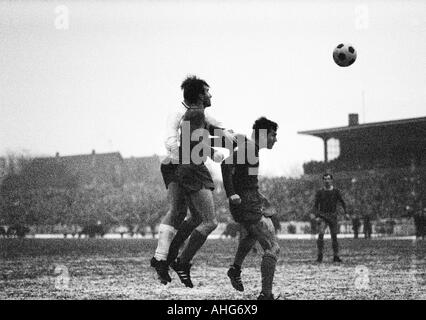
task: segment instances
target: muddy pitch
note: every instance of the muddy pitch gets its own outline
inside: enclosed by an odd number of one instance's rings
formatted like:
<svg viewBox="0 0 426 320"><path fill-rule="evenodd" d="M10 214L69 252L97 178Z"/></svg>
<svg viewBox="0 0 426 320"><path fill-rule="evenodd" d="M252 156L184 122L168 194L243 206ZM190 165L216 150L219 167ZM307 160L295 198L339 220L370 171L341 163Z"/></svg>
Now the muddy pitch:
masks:
<svg viewBox="0 0 426 320"><path fill-rule="evenodd" d="M165 286L160 284L149 264L156 245L156 240L133 239L0 239L0 299L164 299L175 300L198 299L232 299L243 300L256 299L261 287L260 269L261 253L251 253L247 258L243 267L242 277L246 289L242 294L232 288L226 275L227 267L232 263L237 244L235 239L208 240L196 257L191 273L195 288L190 289L183 287L175 273L171 270L172 283ZM274 282L274 292L287 299L426 299L426 241L396 240L339 239L342 264L332 263L330 240L326 241L326 253L323 264L315 263L316 251L315 240L280 240L281 251Z"/></svg>

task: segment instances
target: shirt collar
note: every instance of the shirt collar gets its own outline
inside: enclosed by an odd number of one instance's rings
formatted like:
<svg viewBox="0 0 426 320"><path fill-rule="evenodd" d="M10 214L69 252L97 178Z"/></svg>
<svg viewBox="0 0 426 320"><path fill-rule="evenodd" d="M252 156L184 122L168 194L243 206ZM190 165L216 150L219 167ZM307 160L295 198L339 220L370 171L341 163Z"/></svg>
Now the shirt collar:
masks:
<svg viewBox="0 0 426 320"><path fill-rule="evenodd" d="M183 101L181 102L182 104L185 108L185 109L189 110L187 109L205 109L201 107L193 107L189 106Z"/></svg>

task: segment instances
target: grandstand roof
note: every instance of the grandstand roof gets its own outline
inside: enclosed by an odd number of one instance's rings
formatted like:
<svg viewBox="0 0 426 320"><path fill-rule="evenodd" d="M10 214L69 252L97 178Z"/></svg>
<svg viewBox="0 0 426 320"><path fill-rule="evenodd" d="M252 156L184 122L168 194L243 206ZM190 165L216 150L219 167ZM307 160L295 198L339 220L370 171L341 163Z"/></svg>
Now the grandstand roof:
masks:
<svg viewBox="0 0 426 320"><path fill-rule="evenodd" d="M59 156L59 153L57 153L56 157L39 157L32 160L33 163L52 162L58 161L64 164L68 167L73 169L92 171L94 167L100 167L113 165L118 163L123 162L123 158L119 152L103 153L95 153L94 151L90 154L75 155L63 156Z"/></svg>
<svg viewBox="0 0 426 320"><path fill-rule="evenodd" d="M347 138L349 137L354 138L360 136L369 136L374 137L386 135L405 137L408 138L412 138L412 137L425 139L426 135L426 117L422 117L418 118L415 118L369 123L324 129L311 130L298 132L299 134L312 135L323 139L336 138Z"/></svg>
<svg viewBox="0 0 426 320"><path fill-rule="evenodd" d="M31 164L32 168L42 168L54 164L59 164L64 166L68 172L79 177L80 182L84 184L91 183L95 177L100 181L108 179L113 175L117 175L121 174L124 163L122 156L119 152L103 153L96 153L94 149L91 154L72 155L66 156L60 156L58 152L55 157L41 157L32 159Z"/></svg>

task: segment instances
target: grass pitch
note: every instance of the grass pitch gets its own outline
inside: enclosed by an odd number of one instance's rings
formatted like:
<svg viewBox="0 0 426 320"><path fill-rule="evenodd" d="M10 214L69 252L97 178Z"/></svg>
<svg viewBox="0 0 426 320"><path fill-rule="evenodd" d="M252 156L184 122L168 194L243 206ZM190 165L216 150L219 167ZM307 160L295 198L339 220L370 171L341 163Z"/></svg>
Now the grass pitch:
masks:
<svg viewBox="0 0 426 320"><path fill-rule="evenodd" d="M232 262L237 245L237 239L226 239L208 240L196 257L191 273L195 288L185 288L174 272L170 272L173 282L165 286L160 284L149 264L156 245L156 240L138 239L0 239L0 299L164 299L175 300L198 299L232 299L241 300L256 299L261 287L260 269L261 253L251 253L247 258L243 267L242 278L246 289L241 294L232 288L225 273ZM426 299L426 241L370 239L339 239L342 264L332 263L331 242L326 239L324 261L321 265L316 263L316 240L280 240L281 251L275 275L274 293L286 299Z"/></svg>

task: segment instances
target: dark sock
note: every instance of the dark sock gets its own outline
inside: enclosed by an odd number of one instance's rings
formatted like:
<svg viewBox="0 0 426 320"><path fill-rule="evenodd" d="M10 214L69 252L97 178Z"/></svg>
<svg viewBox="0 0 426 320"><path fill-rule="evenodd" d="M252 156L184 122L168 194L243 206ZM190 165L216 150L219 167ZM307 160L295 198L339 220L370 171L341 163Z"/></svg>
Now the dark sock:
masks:
<svg viewBox="0 0 426 320"><path fill-rule="evenodd" d="M272 288L275 269L277 260L276 259L276 258L270 255L264 255L262 259L261 265L262 287L262 291L265 295L269 296L272 292Z"/></svg>
<svg viewBox="0 0 426 320"><path fill-rule="evenodd" d="M182 252L179 258L180 263L189 263L197 252L202 246L208 237L204 235L197 230L194 230L191 234L190 238L188 243Z"/></svg>
<svg viewBox="0 0 426 320"><path fill-rule="evenodd" d="M318 238L317 243L318 251L318 255L322 255L323 254L324 242L323 235L319 235Z"/></svg>
<svg viewBox="0 0 426 320"><path fill-rule="evenodd" d="M238 246L237 251L235 255L234 262L235 265L237 265L241 266L243 263L246 257L254 247L254 245L256 242L256 240L251 238L245 238L241 240L240 239Z"/></svg>
<svg viewBox="0 0 426 320"><path fill-rule="evenodd" d="M186 221L183 221L179 228L170 245L168 254L167 259L167 263L170 265L171 262L175 261L179 253L179 250L186 240L191 234L192 232L196 227L196 225L190 222L185 220Z"/></svg>
<svg viewBox="0 0 426 320"><path fill-rule="evenodd" d="M338 247L337 236L336 234L332 234L331 236L332 240L332 245L334 256L338 256Z"/></svg>

